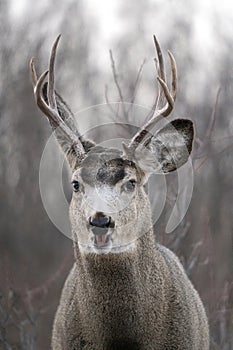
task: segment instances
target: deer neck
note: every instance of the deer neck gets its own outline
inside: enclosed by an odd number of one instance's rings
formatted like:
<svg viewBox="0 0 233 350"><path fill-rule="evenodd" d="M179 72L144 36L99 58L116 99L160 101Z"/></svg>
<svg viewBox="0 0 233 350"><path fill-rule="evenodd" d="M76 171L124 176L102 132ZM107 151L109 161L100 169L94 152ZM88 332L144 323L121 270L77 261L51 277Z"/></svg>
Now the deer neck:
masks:
<svg viewBox="0 0 233 350"><path fill-rule="evenodd" d="M134 274L149 268L149 266L153 265L153 261L155 256L155 246L156 244L153 231L151 228L147 233L144 234L135 241L135 245L128 250L118 253L99 254L89 253L85 253L80 250L77 242L74 242L74 250L76 263L81 275L90 278L94 280L99 278L102 275L107 276L120 275L122 270L125 277L127 275L133 277Z"/></svg>

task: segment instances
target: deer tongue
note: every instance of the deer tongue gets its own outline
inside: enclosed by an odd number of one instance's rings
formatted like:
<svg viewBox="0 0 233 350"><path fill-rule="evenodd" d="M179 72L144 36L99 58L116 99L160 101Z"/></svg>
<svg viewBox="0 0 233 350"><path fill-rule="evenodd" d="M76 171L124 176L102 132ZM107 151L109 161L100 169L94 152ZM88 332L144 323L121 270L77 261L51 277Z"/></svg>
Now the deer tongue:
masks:
<svg viewBox="0 0 233 350"><path fill-rule="evenodd" d="M109 237L111 236L108 235L108 230L106 230L107 232L105 233L101 233L103 232L96 234L95 232L94 242L97 247L101 247L106 245L109 241Z"/></svg>
<svg viewBox="0 0 233 350"><path fill-rule="evenodd" d="M98 234L100 235L96 235L95 238L95 239L98 245L99 244L106 243L107 239L107 234Z"/></svg>

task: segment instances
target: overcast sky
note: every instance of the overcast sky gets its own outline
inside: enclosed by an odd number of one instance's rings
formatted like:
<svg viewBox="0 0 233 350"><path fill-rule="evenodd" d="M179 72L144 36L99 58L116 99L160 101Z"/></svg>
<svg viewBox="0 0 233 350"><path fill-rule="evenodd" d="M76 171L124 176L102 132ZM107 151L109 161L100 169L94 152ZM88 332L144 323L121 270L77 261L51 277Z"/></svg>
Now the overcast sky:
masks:
<svg viewBox="0 0 233 350"><path fill-rule="evenodd" d="M110 69L109 58L109 48L113 49L117 62L117 53L121 51L115 46L123 38L127 38L134 51L135 67L138 67L144 58L152 60L153 56L153 45L148 46L150 49L143 53L143 45L144 43L140 42L140 51L137 51L136 44L134 41L138 28L143 24L145 44L151 42L152 34L156 34L161 43L165 43L174 31L182 37L184 31L174 27L174 23L179 23L179 17L183 23L191 24L191 33L187 39L193 41L189 43L189 48L182 47L180 51L195 57L198 69L194 73L190 71L191 76L185 75L192 82L189 86L188 94L193 101L195 100L199 101L203 93L202 89L198 89L198 92L193 89L193 85L205 87L202 80L212 76L215 71L218 64L218 58L223 54L228 54L229 48L227 42L231 42L233 37L233 0L191 0L187 1L183 0L146 0L134 6L133 0L126 2L122 0L85 0L83 3L85 14L86 25L95 23L95 31L92 35L90 55L90 59L94 61L99 70L105 72ZM24 12L27 8L34 0L11 0L11 14L15 21L19 20L24 17ZM43 0L35 4L35 11L40 11L41 8L48 6L48 0ZM221 42L217 42L216 37L223 38ZM49 30L45 28L38 28L38 32L41 30ZM66 0L65 4L68 4L70 0ZM224 44L224 38L228 40ZM175 53L177 57L178 48ZM124 5L124 12L121 11ZM146 12L146 17L142 17Z"/></svg>
<svg viewBox="0 0 233 350"><path fill-rule="evenodd" d="M118 34L122 31L121 20L119 17L119 11L118 11L121 1L113 0L112 1L106 0L86 0L85 5L91 17L98 23L99 29L99 33L102 44L104 43L109 46L112 37ZM226 31L228 30L228 25L232 24L231 20L233 20L233 0L195 0L195 15L197 20L196 27L198 34L203 36L204 40L208 41L211 35L209 23L214 20L212 16L213 12L218 12L225 19ZM31 0L11 0L12 6L12 15L16 18L22 16L27 5ZM163 1L165 0L151 0L152 4L161 4L161 6L179 6L179 2L171 0ZM41 0L40 3L47 3L47 0ZM187 2L185 6L189 7L189 2ZM192 6L190 6L190 11L192 11Z"/></svg>

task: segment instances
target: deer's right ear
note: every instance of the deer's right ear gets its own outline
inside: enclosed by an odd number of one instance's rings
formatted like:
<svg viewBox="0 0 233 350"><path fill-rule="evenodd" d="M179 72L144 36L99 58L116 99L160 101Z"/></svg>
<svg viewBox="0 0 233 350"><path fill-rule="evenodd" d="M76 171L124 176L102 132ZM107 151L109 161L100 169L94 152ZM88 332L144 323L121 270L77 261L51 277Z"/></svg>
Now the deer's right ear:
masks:
<svg viewBox="0 0 233 350"><path fill-rule="evenodd" d="M158 174L172 172L187 162L192 149L192 144L194 132L193 128L193 124L190 120L182 119L177 119L168 124L153 136L148 139L140 146L135 150L135 161L146 174L156 173Z"/></svg>

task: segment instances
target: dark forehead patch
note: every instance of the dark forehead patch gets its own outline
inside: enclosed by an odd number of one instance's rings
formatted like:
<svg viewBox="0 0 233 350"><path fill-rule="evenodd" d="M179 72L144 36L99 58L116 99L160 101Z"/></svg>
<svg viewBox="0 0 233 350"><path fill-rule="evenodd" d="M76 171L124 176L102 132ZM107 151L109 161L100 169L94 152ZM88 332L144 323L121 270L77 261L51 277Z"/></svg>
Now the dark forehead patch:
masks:
<svg viewBox="0 0 233 350"><path fill-rule="evenodd" d="M122 154L119 150L115 149L105 149L101 147L96 147L92 149L82 163L81 174L82 180L90 185L94 186L96 184L100 183L111 185L115 185L116 183L124 178L126 174L125 169L126 166L133 166L135 169L135 166L133 162L121 158Z"/></svg>
<svg viewBox="0 0 233 350"><path fill-rule="evenodd" d="M125 166L122 160L122 162L121 163L121 159L114 159L104 163L98 170L96 176L96 180L99 182L115 185L118 181L122 180L125 176Z"/></svg>

